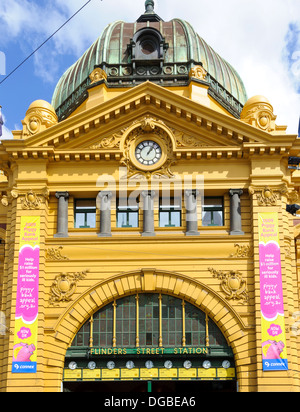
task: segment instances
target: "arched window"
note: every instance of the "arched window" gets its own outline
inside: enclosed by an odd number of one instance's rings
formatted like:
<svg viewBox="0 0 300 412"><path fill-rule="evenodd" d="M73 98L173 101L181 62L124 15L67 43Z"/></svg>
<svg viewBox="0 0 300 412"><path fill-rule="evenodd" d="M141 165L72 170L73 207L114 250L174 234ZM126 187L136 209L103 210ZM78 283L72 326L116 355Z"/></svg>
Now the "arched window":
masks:
<svg viewBox="0 0 300 412"><path fill-rule="evenodd" d="M129 46L129 51L131 55L131 59L133 63L133 68L140 64L147 65L148 63L152 65L155 64L163 63L164 59L164 53L168 48L168 44L167 44L159 31L151 27L147 27L137 31L133 37Z"/></svg>
<svg viewBox="0 0 300 412"><path fill-rule="evenodd" d="M203 311L186 301L172 296L161 294L145 294L130 295L129 296L116 300L98 311L81 327L73 341L71 347L107 347L123 348L146 347L162 347L166 348L177 347L228 346L223 334L215 324Z"/></svg>

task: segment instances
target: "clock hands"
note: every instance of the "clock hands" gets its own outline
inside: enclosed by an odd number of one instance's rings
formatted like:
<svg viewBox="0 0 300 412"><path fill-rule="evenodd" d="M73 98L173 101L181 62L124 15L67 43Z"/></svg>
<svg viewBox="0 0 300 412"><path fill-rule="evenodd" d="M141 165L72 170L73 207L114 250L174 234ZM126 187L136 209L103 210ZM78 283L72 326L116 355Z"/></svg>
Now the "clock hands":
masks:
<svg viewBox="0 0 300 412"><path fill-rule="evenodd" d="M137 160L143 165L148 166L152 166L154 165L160 160L162 156L162 152L160 146L155 142L146 140L141 142L137 145L135 153L136 157Z"/></svg>
<svg viewBox="0 0 300 412"><path fill-rule="evenodd" d="M154 148L152 147L151 146L148 152L147 155L148 156Z"/></svg>

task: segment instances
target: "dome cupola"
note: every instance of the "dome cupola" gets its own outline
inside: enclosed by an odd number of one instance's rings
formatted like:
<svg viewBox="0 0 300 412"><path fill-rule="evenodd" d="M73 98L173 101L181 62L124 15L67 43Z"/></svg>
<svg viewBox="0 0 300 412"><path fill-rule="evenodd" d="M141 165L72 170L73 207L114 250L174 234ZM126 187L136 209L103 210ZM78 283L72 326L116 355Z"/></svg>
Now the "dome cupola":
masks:
<svg viewBox="0 0 300 412"><path fill-rule="evenodd" d="M108 25L104 30L102 34L90 47L77 62L70 67L63 75L57 85L53 96L52 103L60 120L67 118L88 96L87 88L91 87L90 75L95 68L101 68L105 73L105 81L108 88L131 88L148 80L164 87L181 87L188 86L190 81L189 72L196 66L202 66L207 73L205 81L209 86L208 93L214 99L231 114L238 118L247 98L245 88L239 75L234 68L216 53L194 30L188 22L176 18L168 22L163 21L154 11L154 0L147 0L145 4L145 12L133 23L126 23L122 21L117 21Z"/></svg>

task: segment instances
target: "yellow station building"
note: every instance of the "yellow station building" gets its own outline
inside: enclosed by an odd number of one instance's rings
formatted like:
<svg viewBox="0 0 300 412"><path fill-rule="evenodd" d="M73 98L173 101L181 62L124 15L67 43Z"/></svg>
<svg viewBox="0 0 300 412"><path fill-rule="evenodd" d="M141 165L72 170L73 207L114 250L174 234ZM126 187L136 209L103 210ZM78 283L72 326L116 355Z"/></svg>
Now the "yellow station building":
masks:
<svg viewBox="0 0 300 412"><path fill-rule="evenodd" d="M299 279L297 261L299 222L295 216L299 195L300 174L288 164L300 153L297 136L286 134L286 127L277 125L272 105L264 96L248 98L242 80L233 67L223 59L196 33L189 23L177 18L165 23L155 12L153 0L146 0L146 11L133 23L118 21L110 24L79 60L64 73L57 85L51 104L40 99L30 105L22 122L23 129L13 132L14 139L3 141L0 146L1 171L0 243L0 391L84 392L153 391L186 392L219 391L299 391Z"/></svg>

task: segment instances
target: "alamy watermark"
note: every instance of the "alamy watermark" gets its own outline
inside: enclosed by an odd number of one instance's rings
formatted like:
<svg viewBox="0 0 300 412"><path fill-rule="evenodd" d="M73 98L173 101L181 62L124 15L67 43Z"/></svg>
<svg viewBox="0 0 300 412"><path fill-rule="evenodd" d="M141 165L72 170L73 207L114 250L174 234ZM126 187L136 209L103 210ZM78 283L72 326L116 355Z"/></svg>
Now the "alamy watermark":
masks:
<svg viewBox="0 0 300 412"><path fill-rule="evenodd" d="M0 76L5 76L6 74L6 57L4 52L0 51Z"/></svg>
<svg viewBox="0 0 300 412"><path fill-rule="evenodd" d="M99 189L99 194L96 200L97 208L103 211L107 209L115 209L118 201L118 206L122 208L148 210L149 203L141 201L145 193L150 193L155 202L160 198L162 207L170 205L171 200L184 198L185 209L189 212L194 211L198 203L203 205L204 193L204 176L200 174L194 176L190 175L180 176L175 176L168 178L154 176L149 179L142 175L137 179L129 178L127 172L127 168L119 167L118 176L113 176L106 173L98 177L96 185ZM102 198L101 193L105 194L110 193L110 202L105 202L101 201ZM185 218L188 220L198 219L194 214L188 214ZM189 196L192 192L197 195Z"/></svg>

